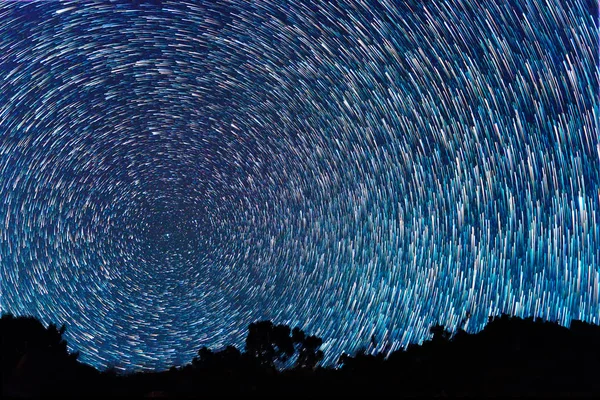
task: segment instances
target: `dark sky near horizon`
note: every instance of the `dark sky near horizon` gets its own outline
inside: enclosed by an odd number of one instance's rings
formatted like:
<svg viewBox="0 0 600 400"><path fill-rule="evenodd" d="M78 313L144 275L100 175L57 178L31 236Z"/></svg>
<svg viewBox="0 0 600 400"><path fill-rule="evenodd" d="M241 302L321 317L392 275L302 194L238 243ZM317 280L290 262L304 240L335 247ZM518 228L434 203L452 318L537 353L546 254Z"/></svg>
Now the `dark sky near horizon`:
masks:
<svg viewBox="0 0 600 400"><path fill-rule="evenodd" d="M0 311L38 316L45 322L66 323L68 344L81 352L81 360L98 367L161 368L189 362L201 346L242 345L248 324L264 318L298 327L322 337L328 362L368 344L375 334L378 352L425 340L432 324L479 330L491 314L533 315L567 324L574 318L600 323L600 188L598 10L595 0L422 1L362 0L317 1L205 1L96 2L86 1L0 2Z"/></svg>

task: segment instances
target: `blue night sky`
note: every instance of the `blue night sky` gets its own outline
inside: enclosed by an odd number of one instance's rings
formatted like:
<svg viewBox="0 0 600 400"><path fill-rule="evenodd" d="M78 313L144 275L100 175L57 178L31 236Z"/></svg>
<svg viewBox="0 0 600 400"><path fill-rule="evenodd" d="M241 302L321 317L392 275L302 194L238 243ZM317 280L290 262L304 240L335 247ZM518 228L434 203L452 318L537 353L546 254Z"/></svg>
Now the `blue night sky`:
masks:
<svg viewBox="0 0 600 400"><path fill-rule="evenodd" d="M598 6L595 0L418 1L414 0L232 0L224 1L0 2L0 310L18 315L35 315L47 323L66 324L69 347L81 352L80 359L97 367L164 368L189 362L201 346L243 345L248 323L263 319L295 326L322 337L327 362L378 339L375 351L391 351L426 339L433 323L479 331L493 313L534 316L566 324L576 318L600 324L600 190Z"/></svg>

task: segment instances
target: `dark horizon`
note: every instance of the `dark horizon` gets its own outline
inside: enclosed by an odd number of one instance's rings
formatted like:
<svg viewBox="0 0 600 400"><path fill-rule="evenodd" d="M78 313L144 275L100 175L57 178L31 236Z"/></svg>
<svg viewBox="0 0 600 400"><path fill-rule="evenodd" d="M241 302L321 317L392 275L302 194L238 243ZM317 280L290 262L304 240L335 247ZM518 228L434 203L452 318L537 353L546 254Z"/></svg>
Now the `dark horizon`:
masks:
<svg viewBox="0 0 600 400"><path fill-rule="evenodd" d="M64 338L65 328L51 325L45 329L40 321L30 317L15 317L4 314L0 320L3 398L64 398L93 396L97 398L131 397L192 398L202 395L243 395L280 396L284 392L298 396L355 395L445 396L479 396L591 397L600 395L600 326L573 320L569 329L554 322L502 315L491 317L482 332L470 334L461 329L452 333L439 324L429 328L431 338L420 344L387 354L369 354L366 347L351 355L342 352L335 366L318 365L324 356L320 348L324 340L300 329L265 321L258 321L249 325L243 350L230 345L221 350L199 349L196 357L185 365L166 370L120 373L114 368L101 371L77 361L79 354L69 354Z"/></svg>
<svg viewBox="0 0 600 400"><path fill-rule="evenodd" d="M585 321L576 319L571 320L568 325L562 325L555 321L546 320L542 318L532 316L522 317L502 313L488 316L486 324L481 330L473 331L468 331L464 329L465 324L454 328L435 323L428 328L428 336L423 341L410 343L399 349L386 348L381 351L377 351L378 339L375 335L363 338L362 345L355 349L343 350L338 354L327 354L323 353L324 357L320 358L316 365L320 368L338 368L342 363L340 361L342 356L357 357L365 357L382 361L396 354L427 345L437 335L441 335L447 341L466 336L475 337L482 334L489 327L491 322L504 322L511 321L515 323L524 322L528 324L550 326L566 331L580 328L581 326L600 327L599 325ZM71 355L77 355L78 362L102 372L118 373L128 375L139 373L159 373L166 372L173 368L184 368L191 365L198 355L198 350L202 348L217 354L233 347L243 352L246 346L247 332L234 342L217 347L199 346L194 353L194 357L177 364L170 365L165 368L159 368L145 367L141 368L120 364L114 364L101 368L82 361L85 357L85 350L73 348L68 342L66 333L71 325L67 323L53 322L49 324L43 324L37 317L30 315L15 315L3 312L2 317L12 319L26 319L38 321L45 329L61 328L65 331L62 335L65 340L66 350ZM276 369L281 370L287 370L294 367L293 363L284 362L277 364ZM277 326L287 326L272 321L264 320ZM319 337L322 341L318 348L320 349L327 338ZM294 328L304 331L302 326L289 327ZM308 336L312 332L305 332ZM464 323L469 318L465 317ZM262 321L255 321L254 324Z"/></svg>

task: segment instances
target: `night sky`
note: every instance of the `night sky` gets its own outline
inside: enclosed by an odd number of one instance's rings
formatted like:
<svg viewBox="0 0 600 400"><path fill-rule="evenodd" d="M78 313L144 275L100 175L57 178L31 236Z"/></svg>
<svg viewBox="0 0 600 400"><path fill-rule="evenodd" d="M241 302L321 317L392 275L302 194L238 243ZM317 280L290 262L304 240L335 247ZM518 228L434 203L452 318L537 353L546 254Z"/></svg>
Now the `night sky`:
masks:
<svg viewBox="0 0 600 400"><path fill-rule="evenodd" d="M83 361L98 367L161 369L190 362L200 346L242 345L249 323L266 318L322 337L328 363L369 343L373 334L378 345L369 351L391 351L428 338L428 328L436 323L478 331L493 313L536 316L566 324L576 318L600 324L600 189L598 7L595 0L424 1L410 0L231 0L227 1L39 2L1 2L0 7L0 245L1 311L67 325L66 339Z"/></svg>

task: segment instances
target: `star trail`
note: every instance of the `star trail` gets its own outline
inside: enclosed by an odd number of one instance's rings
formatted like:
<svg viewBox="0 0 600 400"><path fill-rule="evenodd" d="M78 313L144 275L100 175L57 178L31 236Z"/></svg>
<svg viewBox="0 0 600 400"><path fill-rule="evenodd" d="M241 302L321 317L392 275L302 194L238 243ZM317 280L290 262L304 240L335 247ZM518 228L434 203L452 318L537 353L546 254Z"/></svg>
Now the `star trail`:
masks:
<svg viewBox="0 0 600 400"><path fill-rule="evenodd" d="M0 6L0 265L2 312L33 315L47 322L66 323L69 346L81 352L80 360L98 367L161 368L188 363L201 346L242 345L248 324L264 318L298 327L323 338L327 362L368 344L372 334L378 339L374 351L391 351L428 338L428 328L436 323L478 331L492 314L532 315L566 324L576 318L600 324L600 188L598 6L594 0L427 1L405 0L343 0L337 1L233 0L225 1L2 2Z"/></svg>

